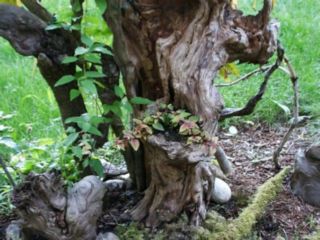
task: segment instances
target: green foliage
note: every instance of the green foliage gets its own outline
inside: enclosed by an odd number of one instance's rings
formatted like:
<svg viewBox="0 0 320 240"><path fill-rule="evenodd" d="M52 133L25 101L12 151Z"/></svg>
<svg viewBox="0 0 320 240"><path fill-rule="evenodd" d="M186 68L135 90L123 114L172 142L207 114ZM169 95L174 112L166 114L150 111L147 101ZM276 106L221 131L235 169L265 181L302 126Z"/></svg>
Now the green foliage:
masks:
<svg viewBox="0 0 320 240"><path fill-rule="evenodd" d="M140 230L136 224L133 223L129 225L118 225L116 228L116 232L119 237L120 235L120 239L127 240L142 240L146 238L144 237L146 233L142 230Z"/></svg>
<svg viewBox="0 0 320 240"><path fill-rule="evenodd" d="M204 226L208 230L201 229L198 233L198 239L226 240L235 240L248 239L246 238L251 232L253 227L256 223L258 218L262 216L265 210L268 205L277 195L282 189L283 180L287 175L289 171L289 168L285 168L279 173L265 182L264 184L259 187L252 201L242 212L237 219L232 220L228 221L219 215L215 213L208 214L208 218L206 221Z"/></svg>
<svg viewBox="0 0 320 240"><path fill-rule="evenodd" d="M125 147L129 145L136 151L139 149L140 144L140 140L145 140L149 136L153 134L167 131L169 135L173 135L177 137L176 141L177 140L184 140L188 144L202 144L214 151L216 147L217 141L217 137L210 138L201 130L202 120L198 116L194 116L184 110L175 110L171 104L169 105L161 105L159 109L160 110L153 114L147 114L142 120L134 119L134 127L132 131L126 131L121 139L116 139L116 144L120 149L124 149Z"/></svg>

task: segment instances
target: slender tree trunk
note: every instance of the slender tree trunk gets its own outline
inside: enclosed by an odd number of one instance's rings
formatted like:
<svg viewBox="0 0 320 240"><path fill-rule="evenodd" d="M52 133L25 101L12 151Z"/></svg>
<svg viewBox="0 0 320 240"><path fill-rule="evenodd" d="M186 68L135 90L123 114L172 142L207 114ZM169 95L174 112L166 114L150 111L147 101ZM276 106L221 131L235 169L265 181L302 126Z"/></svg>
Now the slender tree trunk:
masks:
<svg viewBox="0 0 320 240"><path fill-rule="evenodd" d="M277 37L278 27L277 23L268 21L272 6L272 0L264 0L264 8L255 16L243 16L240 11L232 9L229 0L138 0L134 1L120 0L108 0L108 8L104 16L114 35L114 48L115 58L124 76L124 82L129 98L138 96L151 99L155 101L153 108L160 103L172 103L176 109L186 109L193 114L201 116L204 121L203 128L207 135L216 136L217 126L223 106L223 101L213 82L220 68L230 62L236 61L263 64L273 55L277 48ZM144 198L133 212L133 217L138 220L145 220L148 225L155 226L161 222L171 220L185 209L190 215L191 223L199 224L204 217L216 171L207 161L210 155L202 146L196 145L191 148L183 143L170 141L163 134L158 134L143 142L143 157L133 159L129 164L129 170L139 190L142 191L147 187ZM134 106L134 117L139 118L146 109L139 106Z"/></svg>

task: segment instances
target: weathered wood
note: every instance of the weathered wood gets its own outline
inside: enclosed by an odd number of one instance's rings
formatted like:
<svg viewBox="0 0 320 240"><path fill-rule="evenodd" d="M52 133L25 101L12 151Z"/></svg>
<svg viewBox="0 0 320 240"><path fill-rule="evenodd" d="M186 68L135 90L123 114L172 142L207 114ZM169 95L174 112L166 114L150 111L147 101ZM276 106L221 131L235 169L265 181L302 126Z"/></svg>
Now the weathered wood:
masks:
<svg viewBox="0 0 320 240"><path fill-rule="evenodd" d="M39 174L30 174L21 185L17 186L14 190L12 203L16 206L16 211L20 219L18 223L23 231L29 231L44 237L49 240L77 240L82 239L93 240L97 237L96 230L96 226L97 220L102 211L102 207L103 199L106 189L105 185L95 176L90 176L86 177L74 185L73 188L67 191L64 186L64 184L59 175L55 172Z"/></svg>
<svg viewBox="0 0 320 240"><path fill-rule="evenodd" d="M172 103L176 109L185 109L193 114L198 115L203 119L204 123L202 127L208 136L216 136L217 124L224 106L222 98L213 83L219 69L229 62L238 61L259 64L265 64L278 47L277 36L279 26L276 22L272 22L269 18L272 7L272 0L264 0L263 9L255 16L243 16L241 12L231 8L229 0L161 0L138 0L134 1L120 0L107 0L108 8L104 15L105 19L114 34L114 49L115 59L119 66L124 77L124 83L129 98L137 96L151 99L156 102L155 106L160 103ZM200 149L194 149L194 153L182 142L173 143L158 136L143 142L143 158L133 158L129 165L128 169L136 184L141 191L147 186L145 197L132 214L137 220L146 220L147 225L154 226L163 221L169 221L180 212L188 209L188 201L192 202L195 208L191 216L191 222L198 224L205 215L207 192L201 188L205 182L213 183L209 179L214 177L214 173L209 177L204 174L207 165L205 158L199 159L197 164L191 165L186 155L183 161L176 155L177 151L184 152L192 156L200 152ZM137 105L134 109L134 116L139 118L146 109ZM167 149L169 144L181 150ZM185 195L183 191L189 191Z"/></svg>
<svg viewBox="0 0 320 240"><path fill-rule="evenodd" d="M146 191L143 199L133 211L132 215L134 219L140 221L145 219L147 226L154 227L163 222L169 222L176 218L182 211L186 211L189 217L191 224L198 225L205 219L207 206L211 198L214 187L215 177L225 178L221 170L211 164L209 151L204 145L188 145L180 142L168 140L163 134L150 136L146 142L144 142L145 160L148 176L149 187Z"/></svg>

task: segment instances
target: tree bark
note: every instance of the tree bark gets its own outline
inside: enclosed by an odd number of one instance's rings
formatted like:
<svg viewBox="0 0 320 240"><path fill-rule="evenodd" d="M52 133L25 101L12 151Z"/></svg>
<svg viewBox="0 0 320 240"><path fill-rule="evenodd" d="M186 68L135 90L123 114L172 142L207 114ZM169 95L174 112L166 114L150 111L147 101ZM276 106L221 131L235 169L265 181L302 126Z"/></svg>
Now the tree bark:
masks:
<svg viewBox="0 0 320 240"><path fill-rule="evenodd" d="M160 103L172 103L176 109L185 109L195 115L199 115L204 121L203 128L207 135L215 137L217 130L217 124L223 108L223 100L213 83L219 69L229 62L237 61L258 64L265 64L278 47L277 42L278 24L269 20L273 0L264 0L263 9L255 16L243 16L240 11L232 9L228 0L161 0L138 0L134 1L120 0L107 0L108 8L104 17L114 34L114 50L115 58L124 76L124 81L128 97L144 97L155 101L155 106ZM214 182L215 172L203 170L203 166L212 166L205 161L210 157L199 144L191 151L187 146L180 142L171 142L161 135L151 137L143 143L143 157L134 159L128 164L130 173L137 184L138 189L142 191L147 187L144 198L133 212L134 219L145 220L148 225L155 226L160 222L170 221L181 212L185 210L193 209L190 220L197 225L204 218L208 194L211 190L206 187ZM177 151L193 156L193 153L203 153L198 156L196 163L190 160L188 155L180 159ZM134 117L141 117L146 108L139 106L134 106ZM169 148L170 144L180 149Z"/></svg>

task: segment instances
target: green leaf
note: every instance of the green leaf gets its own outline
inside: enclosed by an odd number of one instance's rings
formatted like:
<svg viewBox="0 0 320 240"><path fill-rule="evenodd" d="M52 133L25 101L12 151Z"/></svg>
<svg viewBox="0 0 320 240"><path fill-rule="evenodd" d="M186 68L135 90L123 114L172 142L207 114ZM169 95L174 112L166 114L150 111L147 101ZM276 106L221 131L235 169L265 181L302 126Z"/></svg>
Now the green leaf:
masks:
<svg viewBox="0 0 320 240"><path fill-rule="evenodd" d="M87 132L92 134L95 135L102 137L103 135L96 127L92 126L88 129L88 131Z"/></svg>
<svg viewBox="0 0 320 240"><path fill-rule="evenodd" d="M70 133L64 141L64 145L67 147L68 147L74 143L79 136L79 133L71 133L71 135Z"/></svg>
<svg viewBox="0 0 320 240"><path fill-rule="evenodd" d="M100 57L95 54L86 54L84 57L85 60L89 62L97 64L101 64L101 62Z"/></svg>
<svg viewBox="0 0 320 240"><path fill-rule="evenodd" d="M286 115L290 115L291 113L290 108L285 105L280 103L280 102L273 100L272 100L277 106L283 110Z"/></svg>
<svg viewBox="0 0 320 240"><path fill-rule="evenodd" d="M99 175L97 176L103 177L104 175L104 168L100 160L96 159L93 159L89 160L89 162L90 167L92 167L92 169Z"/></svg>
<svg viewBox="0 0 320 240"><path fill-rule="evenodd" d="M82 47L77 47L75 50L75 56L81 55L85 54L89 52L89 49Z"/></svg>
<svg viewBox="0 0 320 240"><path fill-rule="evenodd" d="M80 159L81 159L83 154L82 153L82 148L78 146L74 146L73 148L72 146L72 151L75 156Z"/></svg>
<svg viewBox="0 0 320 240"><path fill-rule="evenodd" d="M70 117L66 119L65 122L67 124L75 122L75 123L82 122L85 120L81 117Z"/></svg>
<svg viewBox="0 0 320 240"><path fill-rule="evenodd" d="M85 132L88 132L89 130L92 126L89 122L78 122L78 126Z"/></svg>
<svg viewBox="0 0 320 240"><path fill-rule="evenodd" d="M106 75L97 71L87 71L85 74L86 77L89 78L101 78L106 77Z"/></svg>
<svg viewBox="0 0 320 240"><path fill-rule="evenodd" d="M196 122L200 121L200 117L198 116L190 116L188 120L194 122Z"/></svg>
<svg viewBox="0 0 320 240"><path fill-rule="evenodd" d="M71 26L70 29L71 30L80 31L81 29L81 25L79 24L75 24Z"/></svg>
<svg viewBox="0 0 320 240"><path fill-rule="evenodd" d="M105 0L95 0L96 5L99 9L101 12L101 14L104 14L105 10L106 12L107 6L107 1Z"/></svg>
<svg viewBox="0 0 320 240"><path fill-rule="evenodd" d="M95 46L97 47L94 47L93 51L109 55L113 55L111 51L108 49L104 47L100 46Z"/></svg>
<svg viewBox="0 0 320 240"><path fill-rule="evenodd" d="M133 104L147 105L152 103L154 102L146 98L139 97L135 97L131 99L130 98L130 102Z"/></svg>
<svg viewBox="0 0 320 240"><path fill-rule="evenodd" d="M95 85L93 81L91 80L83 80L85 81L81 81L81 85L83 89L87 92L91 94L97 94L97 90Z"/></svg>
<svg viewBox="0 0 320 240"><path fill-rule="evenodd" d="M87 46L87 47L91 47L94 43L91 38L85 35L82 35L81 38L81 42Z"/></svg>
<svg viewBox="0 0 320 240"><path fill-rule="evenodd" d="M114 91L117 97L118 96L119 98L123 98L125 94L121 87L117 86L115 86L114 89Z"/></svg>
<svg viewBox="0 0 320 240"><path fill-rule="evenodd" d="M79 90L76 89L72 89L70 92L70 101L72 101L78 97L79 95L80 97L80 93L81 94Z"/></svg>
<svg viewBox="0 0 320 240"><path fill-rule="evenodd" d="M74 62L78 61L78 58L74 56L68 56L64 58L62 62L64 64L74 63Z"/></svg>
<svg viewBox="0 0 320 240"><path fill-rule="evenodd" d="M162 124L158 122L155 122L152 126L153 128L159 131L165 131L165 130Z"/></svg>
<svg viewBox="0 0 320 240"><path fill-rule="evenodd" d="M56 87L63 85L64 85L73 81L76 79L75 76L71 75L66 75L64 76L58 80L55 84L55 88Z"/></svg>

